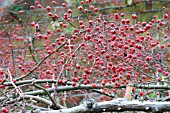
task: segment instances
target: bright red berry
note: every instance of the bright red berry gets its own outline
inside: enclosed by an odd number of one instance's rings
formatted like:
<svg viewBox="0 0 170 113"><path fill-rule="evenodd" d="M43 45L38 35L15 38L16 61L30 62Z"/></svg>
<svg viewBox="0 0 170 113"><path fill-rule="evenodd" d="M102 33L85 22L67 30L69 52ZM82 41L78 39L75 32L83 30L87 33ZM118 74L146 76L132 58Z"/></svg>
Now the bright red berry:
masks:
<svg viewBox="0 0 170 113"><path fill-rule="evenodd" d="M35 8L32 4L30 7L31 10L34 10Z"/></svg>
<svg viewBox="0 0 170 113"><path fill-rule="evenodd" d="M138 93L140 94L138 95L143 96L144 93L142 91Z"/></svg>
<svg viewBox="0 0 170 113"><path fill-rule="evenodd" d="M68 13L71 14L72 12L72 10L70 9L68 9Z"/></svg>
<svg viewBox="0 0 170 113"><path fill-rule="evenodd" d="M15 84L17 80L15 79L13 81Z"/></svg>
<svg viewBox="0 0 170 113"><path fill-rule="evenodd" d="M98 12L98 8L94 8L94 12Z"/></svg>
<svg viewBox="0 0 170 113"><path fill-rule="evenodd" d="M53 16L52 12L50 12L49 11L48 16Z"/></svg>
<svg viewBox="0 0 170 113"><path fill-rule="evenodd" d="M41 4L38 4L37 8L38 6L38 8L42 8Z"/></svg>
<svg viewBox="0 0 170 113"><path fill-rule="evenodd" d="M23 11L19 11L19 14L23 14L25 12Z"/></svg>
<svg viewBox="0 0 170 113"><path fill-rule="evenodd" d="M164 14L164 18L167 19L168 18L168 14Z"/></svg>
<svg viewBox="0 0 170 113"><path fill-rule="evenodd" d="M84 3L84 1L82 1L79 3L83 5Z"/></svg>
<svg viewBox="0 0 170 113"><path fill-rule="evenodd" d="M2 108L1 109L3 113L8 113L8 110L4 107Z"/></svg>
<svg viewBox="0 0 170 113"><path fill-rule="evenodd" d="M65 7L66 7L66 3L62 3L62 6Z"/></svg>
<svg viewBox="0 0 170 113"><path fill-rule="evenodd" d="M53 52L50 50L48 50L47 53L50 54Z"/></svg>
<svg viewBox="0 0 170 113"><path fill-rule="evenodd" d="M72 85L74 88L76 86L76 82L73 82Z"/></svg>
<svg viewBox="0 0 170 113"><path fill-rule="evenodd" d="M157 77L157 81L161 81L161 80L160 76L158 79Z"/></svg>
<svg viewBox="0 0 170 113"><path fill-rule="evenodd" d="M52 7L48 6L47 5L46 10L50 11L48 10L51 10L51 8Z"/></svg>
<svg viewBox="0 0 170 113"><path fill-rule="evenodd" d="M58 83L61 84L63 83L63 80L61 79L59 79Z"/></svg>
<svg viewBox="0 0 170 113"><path fill-rule="evenodd" d="M94 82L92 85L93 88L97 88L97 86Z"/></svg>
<svg viewBox="0 0 170 113"><path fill-rule="evenodd" d="M4 86L4 85L0 85L0 89L5 87Z"/></svg>
<svg viewBox="0 0 170 113"><path fill-rule="evenodd" d="M136 14L132 14L132 18L135 19L137 19L137 15Z"/></svg>
<svg viewBox="0 0 170 113"><path fill-rule="evenodd" d="M56 1L52 1L51 4L55 5L56 3L57 5Z"/></svg>
<svg viewBox="0 0 170 113"><path fill-rule="evenodd" d="M142 75L142 79L146 79L146 76L144 75Z"/></svg>
<svg viewBox="0 0 170 113"><path fill-rule="evenodd" d="M83 8L82 6L79 6L78 9L79 10L81 11Z"/></svg>
<svg viewBox="0 0 170 113"><path fill-rule="evenodd" d="M148 90L147 95L150 95L152 93L149 91Z"/></svg>
<svg viewBox="0 0 170 113"><path fill-rule="evenodd" d="M37 1L35 1L36 6L38 4L40 3Z"/></svg>
<svg viewBox="0 0 170 113"><path fill-rule="evenodd" d="M101 95L99 99L102 100L105 98L102 96Z"/></svg>

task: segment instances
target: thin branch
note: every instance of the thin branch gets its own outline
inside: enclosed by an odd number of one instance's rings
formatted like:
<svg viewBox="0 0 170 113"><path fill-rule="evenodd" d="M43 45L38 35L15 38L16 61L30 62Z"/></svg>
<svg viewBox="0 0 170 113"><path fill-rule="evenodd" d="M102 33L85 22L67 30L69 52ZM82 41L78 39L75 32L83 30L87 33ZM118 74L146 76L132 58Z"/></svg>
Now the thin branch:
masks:
<svg viewBox="0 0 170 113"><path fill-rule="evenodd" d="M170 101L170 96L167 97L162 100L162 102L166 101Z"/></svg>
<svg viewBox="0 0 170 113"><path fill-rule="evenodd" d="M113 98L114 98L116 97L112 94L107 93L103 93L102 91L95 89L90 90L93 92L94 92L107 96Z"/></svg>
<svg viewBox="0 0 170 113"><path fill-rule="evenodd" d="M18 78L16 78L17 81L22 79L28 76L36 70L43 62L57 51L64 46L67 42L65 42L57 48L50 54L49 54L40 61L31 71L24 75Z"/></svg>
<svg viewBox="0 0 170 113"><path fill-rule="evenodd" d="M108 7L99 9L99 11L103 11L113 9L121 9L129 7L132 7L142 2L135 2L131 5L118 6ZM95 11L89 10L88 13L91 13Z"/></svg>
<svg viewBox="0 0 170 113"><path fill-rule="evenodd" d="M56 92L70 91L73 90L84 90L87 89L85 90L90 89L94 89L91 84L87 85L78 85L78 83L75 87L71 86L61 86L56 88ZM38 90L36 91L25 92L24 94L31 95L41 95L46 93L42 90ZM113 84L106 84L105 87L108 88L112 88L113 86ZM54 91L54 88L51 88L47 89L48 92L51 93ZM96 87L96 89L100 89L101 88L101 84L97 84Z"/></svg>
<svg viewBox="0 0 170 113"><path fill-rule="evenodd" d="M7 70L10 80L11 84L13 85L19 95L22 95L22 93L21 89L17 87L13 81L13 79L10 71L9 70L8 68Z"/></svg>
<svg viewBox="0 0 170 113"><path fill-rule="evenodd" d="M9 41L12 46L11 47L12 58L13 68L14 66L15 77L16 75L15 62L14 58L15 60L14 56L14 52L13 48L12 41L11 37L8 31L4 25L3 23L2 25L4 29L7 34Z"/></svg>
<svg viewBox="0 0 170 113"><path fill-rule="evenodd" d="M91 84L87 84L89 85L76 85L75 87L71 86L65 86L57 87L56 92L70 91L73 90L87 90L94 89ZM142 89L165 89L170 90L170 86L156 85L131 85L134 87ZM25 92L24 94L33 95L42 95L46 93L42 90L38 90L36 91ZM103 87L109 88L113 88L114 84L107 84ZM50 93L54 91L54 88L50 88L46 90L49 92ZM96 87L96 89L100 89L101 85L102 84L97 84ZM116 88L126 88L126 85L122 86Z"/></svg>
<svg viewBox="0 0 170 113"><path fill-rule="evenodd" d="M166 85L167 86L163 85L147 85L149 84L145 85L135 84L131 84L133 88L134 87L141 89L161 89L170 90L170 86ZM44 79L42 80L36 80L32 79L34 80L30 80L18 81L14 84L17 85L30 84L34 82L35 83L56 83L57 80ZM89 85L80 85L80 87L89 87L87 88L91 87L91 84L87 84ZM3 82L8 85L6 86L12 86L12 83L10 82ZM118 88L126 88L126 85L123 85L119 87L115 87ZM62 84L72 85L72 82L66 82L68 83L64 83ZM69 86L62 86L64 88ZM105 85L105 87L108 87L108 85ZM98 84L99 87L101 84Z"/></svg>
<svg viewBox="0 0 170 113"><path fill-rule="evenodd" d="M64 108L60 105L57 105L53 98L51 96L49 92L44 88L36 84L32 84L37 88L39 88L43 90L48 96L55 107L55 109L61 109Z"/></svg>
<svg viewBox="0 0 170 113"><path fill-rule="evenodd" d="M48 107L48 105L51 106L52 104L52 102L46 99L42 98L38 96L26 95L24 95L25 100L26 99L30 99L31 100L32 99L38 101L47 105ZM12 103L16 101L18 101L24 98L20 96L20 97L17 98L7 102L7 104Z"/></svg>
<svg viewBox="0 0 170 113"><path fill-rule="evenodd" d="M51 88L45 89L50 93L54 92L54 89L56 90L56 92L70 91L73 90L87 90L94 89L91 84L87 84L89 85L77 85L74 87L70 85L71 86L61 86L56 88L56 89L54 88ZM156 85L133 85L131 86L143 89L165 89L170 90L170 86ZM32 91L23 93L23 95L45 95L46 93L45 91L41 90L35 90L37 91ZM52 83L56 83L56 81L52 81L50 82L50 80L38 80L37 83L46 83L48 82ZM114 84L106 84L105 87L108 88L113 88ZM7 97L1 97L0 100L0 102L4 101ZM101 84L97 84L96 87L96 89L100 89ZM124 86L116 87L119 88L126 88L125 84ZM26 82L29 84L33 81L29 80ZM22 82L24 81L20 82L20 84L24 83ZM71 85L71 82L70 83ZM12 99L12 96L11 97Z"/></svg>
<svg viewBox="0 0 170 113"><path fill-rule="evenodd" d="M19 85L27 84L36 83L56 83L56 80L52 80L48 79L39 80L31 79L33 80L28 80L18 81L14 84L18 86ZM6 82L4 83L8 85L6 86L12 86L12 83L10 82ZM69 82L65 83L62 84L64 84L71 85L72 83L73 82Z"/></svg>
<svg viewBox="0 0 170 113"><path fill-rule="evenodd" d="M85 90L86 89L87 90L94 89L91 84L87 85L79 85L77 84L74 88L72 85L68 86L62 86L55 88L50 88L46 89L47 92L52 93L54 92L54 90L57 92L69 91L74 90ZM23 95L43 95L48 94L43 90L35 90L37 91L32 91L23 93ZM105 87L108 88L112 88L113 86L113 84L106 84ZM0 97L0 102L4 101L7 97ZM97 85L96 89L100 89L101 84L97 84ZM11 97L12 99L12 96Z"/></svg>

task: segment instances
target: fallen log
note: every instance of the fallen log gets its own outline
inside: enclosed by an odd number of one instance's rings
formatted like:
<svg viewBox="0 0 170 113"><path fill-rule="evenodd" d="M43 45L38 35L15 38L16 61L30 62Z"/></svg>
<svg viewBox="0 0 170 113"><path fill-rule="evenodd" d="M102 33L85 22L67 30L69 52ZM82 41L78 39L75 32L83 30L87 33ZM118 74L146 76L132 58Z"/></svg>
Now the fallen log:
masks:
<svg viewBox="0 0 170 113"><path fill-rule="evenodd" d="M127 99L123 98L119 98L114 100L102 102L91 102L91 103L87 101L82 103L81 105L70 108L57 110L47 111L41 111L38 113L90 113L94 113L111 112L115 112L132 111L142 111L156 113L161 113L166 111L170 111L170 102L143 102L134 100L132 101L128 101Z"/></svg>

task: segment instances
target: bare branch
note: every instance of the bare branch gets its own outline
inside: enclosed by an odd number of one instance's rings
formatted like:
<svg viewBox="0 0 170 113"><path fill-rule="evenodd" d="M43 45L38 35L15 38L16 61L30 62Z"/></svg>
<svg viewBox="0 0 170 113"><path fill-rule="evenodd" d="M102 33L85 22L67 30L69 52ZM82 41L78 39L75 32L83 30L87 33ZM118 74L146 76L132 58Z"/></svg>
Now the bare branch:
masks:
<svg viewBox="0 0 170 113"><path fill-rule="evenodd" d="M78 106L66 109L59 110L47 111L42 111L39 113L90 113L88 112L93 113L110 112L117 111L115 112L132 111L143 111L155 113L158 113L166 111L170 111L170 103L168 102L149 102L133 101L127 101L126 99L122 98L118 98L118 99L110 101L101 102L95 103L94 107L92 108L88 108L83 104L82 104Z"/></svg>
<svg viewBox="0 0 170 113"><path fill-rule="evenodd" d="M16 78L17 81L22 79L28 76L38 68L44 61L57 51L61 48L67 43L65 42L57 48L50 54L45 57L43 57L45 58L41 60L31 71L24 75L18 78Z"/></svg>

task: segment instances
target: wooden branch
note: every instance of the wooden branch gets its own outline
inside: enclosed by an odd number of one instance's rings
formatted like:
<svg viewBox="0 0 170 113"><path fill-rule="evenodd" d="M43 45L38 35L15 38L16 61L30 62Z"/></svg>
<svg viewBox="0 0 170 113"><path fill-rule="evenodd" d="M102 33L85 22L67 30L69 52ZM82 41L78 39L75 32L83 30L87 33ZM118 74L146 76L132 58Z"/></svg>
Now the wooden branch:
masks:
<svg viewBox="0 0 170 113"><path fill-rule="evenodd" d="M34 83L56 83L57 80L45 79L39 80L31 79L33 80L28 80L18 81L14 84L18 86L21 85ZM4 83L8 85L6 86L12 86L12 83L10 82L6 82ZM72 83L73 82L69 82L65 83L63 81L63 84L71 85Z"/></svg>
<svg viewBox="0 0 170 113"><path fill-rule="evenodd" d="M50 54L49 54L40 61L31 71L24 75L18 78L16 78L17 81L22 79L28 76L36 70L44 61L56 52L64 46L67 42L65 42L57 48Z"/></svg>
<svg viewBox="0 0 170 113"><path fill-rule="evenodd" d="M101 102L95 103L93 103L92 108L90 108L84 103L78 106L66 109L57 110L47 111L40 111L40 113L90 113L88 112L93 113L112 112L116 112L131 111L142 111L156 113L161 113L166 111L170 111L170 103L168 102L147 102L133 101L129 101L123 98L118 98L118 99L110 101Z"/></svg>
<svg viewBox="0 0 170 113"><path fill-rule="evenodd" d="M131 84L133 88L134 87L141 89L161 89L170 90L170 86L162 85L150 85L136 84ZM15 84L15 85L19 86L17 85L29 84L34 83L32 82L37 83L56 83L56 80L45 79L41 80L37 80L31 79L33 80L29 80L17 81ZM12 86L12 83L10 82L3 82L8 85L6 86ZM126 85L123 85L119 87L115 87L118 88L126 88ZM64 84L71 85L72 83L73 82L69 82L65 83L62 84ZM92 84L87 84L89 85L84 85L87 86ZM162 82L164 82L163 80Z"/></svg>
<svg viewBox="0 0 170 113"><path fill-rule="evenodd" d="M44 88L36 84L33 85L37 88L38 88L42 89L48 96L55 107L55 109L59 109L64 108L62 106L57 104L51 96L49 92Z"/></svg>
<svg viewBox="0 0 170 113"><path fill-rule="evenodd" d="M133 84L130 86L135 87L141 89L159 89L170 90L170 86L166 85L149 85L137 84ZM116 87L119 88L126 88L126 85L122 85L124 86Z"/></svg>
<svg viewBox="0 0 170 113"><path fill-rule="evenodd" d="M115 98L115 95L107 93L103 93L102 91L95 89L93 89L90 91L98 93L102 95L109 96L107 97Z"/></svg>
<svg viewBox="0 0 170 113"><path fill-rule="evenodd" d="M73 83L70 82L66 83L70 85L66 86L60 86L56 88L56 92L70 91L73 90L85 90L96 89L100 89L101 85L102 84L98 84L97 83L96 88L93 88L91 84L85 85L79 85L77 84L74 88L71 84ZM158 85L138 85L135 84L131 86L134 87L142 89L163 89L170 90L170 86ZM33 83L48 83L46 82L52 83L56 83L56 80L51 80L45 79L47 80L31 80L19 81L14 84L17 85L29 84ZM37 90L35 91L31 91L23 93L23 95L45 95L46 93L42 90ZM109 88L113 88L114 84L105 84L105 86L103 87ZM54 88L49 88L46 90L50 93L54 92ZM0 97L0 102L4 101L7 98L5 97ZM116 87L119 88L126 88L125 84L124 86ZM4 82L7 83L8 83L9 86L12 86L12 83L8 82ZM11 97L12 99L12 96Z"/></svg>
<svg viewBox="0 0 170 113"><path fill-rule="evenodd" d="M17 87L13 81L13 80L10 70L7 68L8 75L11 83L16 90L16 92L20 95L22 95L22 93L21 89Z"/></svg>
<svg viewBox="0 0 170 113"><path fill-rule="evenodd" d="M137 5L141 3L148 2L148 0L141 0L143 1L135 2L130 5L126 4L128 5L117 6L107 7L99 9L100 12L103 11L115 9L118 10L119 9L123 9L128 7L132 7ZM170 3L170 1L166 0L153 0L153 1L158 2L162 3L160 2ZM163 10L161 9L157 10L144 11L143 13L152 12L159 12ZM88 13L90 13L95 12L93 10L89 10Z"/></svg>
<svg viewBox="0 0 170 113"><path fill-rule="evenodd" d="M52 106L52 102L46 99L42 98L38 96L26 95L25 95L22 97L20 96L17 98L7 102L7 104L14 103L12 102L18 101L24 99L30 99L31 100L32 99L38 101L47 105L48 106Z"/></svg>
<svg viewBox="0 0 170 113"><path fill-rule="evenodd" d="M85 90L94 89L91 84L87 85L77 85L74 87L70 85L71 86L61 86L56 88L50 88L46 89L49 93L50 93L54 92L54 89L56 90L56 92L61 92L75 90ZM47 93L43 90L35 90L37 91L32 91L23 93L23 95L44 95ZM112 88L113 86L113 84L106 84L105 87L108 88ZM7 97L0 97L0 102L4 101ZM102 85L98 84L97 83L96 89L100 89L100 86ZM12 96L11 97L12 99Z"/></svg>
<svg viewBox="0 0 170 113"><path fill-rule="evenodd" d="M16 77L16 73L15 62L14 52L12 42L11 36L9 32L5 26L4 25L3 23L2 25L4 29L7 34L9 41L9 42L11 45L10 49L11 47L11 53L13 66L15 75Z"/></svg>
<svg viewBox="0 0 170 113"><path fill-rule="evenodd" d="M170 101L170 96L167 97L162 100L162 102L166 101Z"/></svg>

